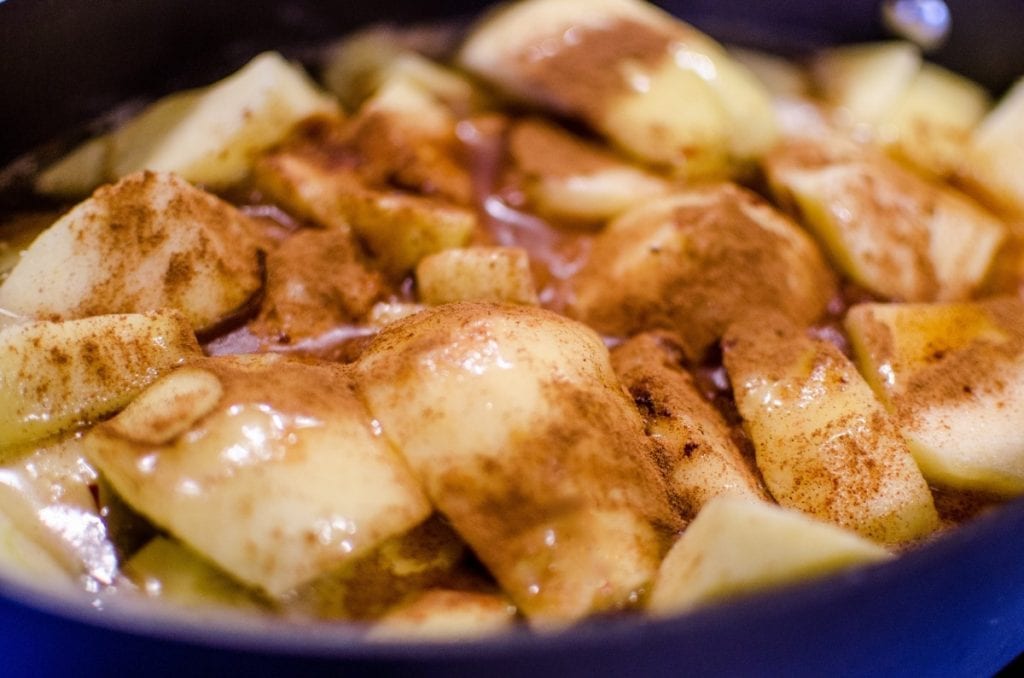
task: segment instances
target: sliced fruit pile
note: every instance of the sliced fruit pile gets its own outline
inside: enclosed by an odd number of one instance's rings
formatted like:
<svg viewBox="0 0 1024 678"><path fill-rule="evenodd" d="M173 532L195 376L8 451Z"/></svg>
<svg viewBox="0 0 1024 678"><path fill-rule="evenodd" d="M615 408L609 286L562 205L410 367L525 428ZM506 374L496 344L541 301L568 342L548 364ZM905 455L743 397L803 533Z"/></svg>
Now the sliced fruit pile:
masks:
<svg viewBox="0 0 1024 678"><path fill-rule="evenodd" d="M65 202L58 218L10 214L0 260L0 563L13 576L101 596L129 589L173 604L299 619L361 621L376 638L470 636L525 624L557 628L596 615L642 610L663 615L893 557L1024 490L1024 172L1024 84L995 104L979 86L928 62L908 43L841 46L800 63L725 48L693 27L637 0L525 0L496 9L462 35L447 27L374 27L344 39L323 54L319 81L277 54L263 54L225 80L155 102L124 124L78 148L37 175L37 192Z"/></svg>

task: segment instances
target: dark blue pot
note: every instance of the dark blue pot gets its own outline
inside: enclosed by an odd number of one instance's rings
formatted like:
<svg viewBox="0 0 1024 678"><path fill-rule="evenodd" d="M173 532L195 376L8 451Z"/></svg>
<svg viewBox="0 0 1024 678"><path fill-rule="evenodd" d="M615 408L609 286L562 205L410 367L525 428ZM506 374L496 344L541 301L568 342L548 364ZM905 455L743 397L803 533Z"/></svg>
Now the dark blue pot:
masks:
<svg viewBox="0 0 1024 678"><path fill-rule="evenodd" d="M1017 501L894 562L714 607L671 620L623 619L590 624L555 635L537 636L522 632L484 641L459 644L369 644L344 627L235 626L213 621L156 618L133 607L109 606L104 610L36 594L0 580L0 676L360 675L575 676L610 675L663 676L716 675L842 676L847 675L990 676L1024 650L1024 502ZM470 15L486 3L464 0L437 4L383 0L367 3L299 1L197 2L183 0L0 0L0 165L62 129L90 118L130 95L150 95L224 74L261 48L288 49L336 35L370 20ZM679 0L661 3L720 37L785 49L880 36L876 1ZM955 33L937 58L999 90L1024 71L1024 0L961 1L952 3Z"/></svg>

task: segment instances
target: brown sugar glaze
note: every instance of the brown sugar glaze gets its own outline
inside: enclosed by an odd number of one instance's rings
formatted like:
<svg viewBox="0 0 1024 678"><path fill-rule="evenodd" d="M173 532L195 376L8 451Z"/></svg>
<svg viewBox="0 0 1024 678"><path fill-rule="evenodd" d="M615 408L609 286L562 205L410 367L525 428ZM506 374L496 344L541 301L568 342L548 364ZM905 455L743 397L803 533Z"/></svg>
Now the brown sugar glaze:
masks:
<svg viewBox="0 0 1024 678"><path fill-rule="evenodd" d="M461 120L456 127L459 159L472 178L473 204L481 223L470 244L521 247L528 252L541 306L562 313L571 299L572 278L586 260L594 237L592 229L580 228L580 224L560 223L531 211L521 177L509 156L509 133L514 119L508 116L494 113ZM271 342L251 330L254 320L206 342L204 347L208 354L242 353L267 350L345 362L354 361L379 328L368 322L341 322L312 338ZM754 469L753 446L742 425L719 351L713 348L700 364L687 365L704 397L722 413L732 430L732 438ZM228 197L261 227L269 246L286 241L302 230L303 223L254 191L241 191ZM851 355L850 343L842 326L842 317L853 304L879 300L852 282L844 281L820 321L808 330L812 336L834 343L847 357ZM994 496L933 487L936 506L945 527L952 527L998 505L1001 500ZM401 281L392 283L383 296L393 303L415 303L415 279L410 275ZM623 338L604 337L610 347Z"/></svg>

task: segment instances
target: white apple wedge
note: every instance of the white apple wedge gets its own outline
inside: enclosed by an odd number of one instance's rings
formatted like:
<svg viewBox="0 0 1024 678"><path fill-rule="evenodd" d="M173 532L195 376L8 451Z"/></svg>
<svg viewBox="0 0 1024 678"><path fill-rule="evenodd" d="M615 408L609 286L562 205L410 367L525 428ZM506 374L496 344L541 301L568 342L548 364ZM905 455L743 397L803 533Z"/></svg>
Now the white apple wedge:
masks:
<svg viewBox="0 0 1024 678"><path fill-rule="evenodd" d="M455 640L485 637L512 628L515 618L515 607L501 594L451 590L435 589L424 592L390 611L369 629L368 636L374 640Z"/></svg>
<svg viewBox="0 0 1024 678"><path fill-rule="evenodd" d="M777 148L765 161L766 173L775 195L820 239L835 264L853 280L877 295L899 301L963 300L980 286L1007 231L1005 223L966 195L947 186L930 182L881 154L851 142L828 138L796 140Z"/></svg>
<svg viewBox="0 0 1024 678"><path fill-rule="evenodd" d="M825 50L813 58L811 69L815 82L827 103L850 118L852 122L874 124L880 121L904 94L920 70L922 63L921 50L912 43L899 41L847 45Z"/></svg>
<svg viewBox="0 0 1024 678"><path fill-rule="evenodd" d="M91 459L128 504L242 582L277 597L372 550L381 542L422 522L432 510L403 461L374 430L369 416L354 393L351 377L344 365L295 362L275 355L205 358L174 371L143 392L121 414L95 427L84 439Z"/></svg>
<svg viewBox="0 0 1024 678"><path fill-rule="evenodd" d="M981 122L975 130L963 162L962 173L972 191L981 196L997 208L1018 219L1024 219L1024 182L1020 170L1020 159L1024 153L1024 78L1015 84L999 101L996 106Z"/></svg>
<svg viewBox="0 0 1024 678"><path fill-rule="evenodd" d="M172 94L152 104L121 127L80 147L42 174L36 184L36 189L43 193L72 197L84 196L101 184L141 170L173 172L193 183L201 184L213 190L223 190L245 178L255 157L284 138L295 123L317 114L339 115L337 102L323 91L298 67L272 51L256 57L234 74L205 88Z"/></svg>
<svg viewBox="0 0 1024 678"><path fill-rule="evenodd" d="M757 465L773 498L781 505L794 508L884 544L900 544L922 539L940 527L931 493L898 428L853 364L833 344L807 336L803 329L777 313L754 313L731 327L723 340L724 360L745 427L755 447Z"/></svg>
<svg viewBox="0 0 1024 678"><path fill-rule="evenodd" d="M250 220L236 208L172 174L140 172L102 189L67 213L38 236L0 287L0 308L36 319L59 320L117 313L137 313L174 308L183 314L198 332L211 328L244 307L263 285L262 257Z"/></svg>
<svg viewBox="0 0 1024 678"><path fill-rule="evenodd" d="M522 0L487 16L472 30L459 55L459 63L513 97L561 115L578 118L626 152L643 161L692 177L728 175L767 150L776 140L775 118L768 93L755 77L709 37L650 4L633 0Z"/></svg>
<svg viewBox="0 0 1024 678"><path fill-rule="evenodd" d="M697 362L731 323L753 309L773 307L806 324L819 318L835 290L835 281L814 241L791 220L751 192L730 183L691 188L639 205L616 218L595 239L588 259L573 281L574 296L567 313L610 336L629 336L646 330L669 329L681 338L688 358Z"/></svg>
<svg viewBox="0 0 1024 678"><path fill-rule="evenodd" d="M813 579L852 567L888 560L893 555L884 548L852 532L815 519L800 512L763 502L723 495L710 501L686 530L662 562L647 608L657 615L678 614L698 607L756 592Z"/></svg>
<svg viewBox="0 0 1024 678"><path fill-rule="evenodd" d="M95 421L120 409L161 374L200 354L200 350L190 326L180 314L170 311L151 314L107 315L62 322L41 321L22 323L0 330L0 450L22 445Z"/></svg>
<svg viewBox="0 0 1024 678"><path fill-rule="evenodd" d="M613 367L644 417L647 434L662 451L662 465L670 490L681 504L685 517L691 519L714 497L727 494L758 500L768 499L754 472L732 439L730 429L720 413L699 392L690 373L683 368L683 351L668 338L645 332L614 348L611 353Z"/></svg>
<svg viewBox="0 0 1024 678"><path fill-rule="evenodd" d="M926 478L933 483L949 487L1011 495L1024 494L1024 438L1019 423L1024 411L1024 302L1008 297L983 301L939 304L862 304L851 309L844 321L863 373L894 416Z"/></svg>
<svg viewBox="0 0 1024 678"><path fill-rule="evenodd" d="M538 299L527 252L521 248L493 247L470 247L449 249L423 258L416 267L416 279L420 298L427 304L436 305L458 301L500 301L523 304L538 305Z"/></svg>
<svg viewBox="0 0 1024 678"><path fill-rule="evenodd" d="M536 118L528 118L514 123L508 133L508 152L522 178L531 206L543 215L585 225L599 225L636 205L667 194L671 184L661 177L625 161L611 150L581 138L555 125Z"/></svg>
<svg viewBox="0 0 1024 678"><path fill-rule="evenodd" d="M661 531L678 523L648 446L639 414L619 385L601 339L588 327L536 307L463 301L436 307L390 324L378 335L355 365L361 393L384 433L403 454L435 504L534 625L562 625L592 613L627 606L653 575L661 555Z"/></svg>

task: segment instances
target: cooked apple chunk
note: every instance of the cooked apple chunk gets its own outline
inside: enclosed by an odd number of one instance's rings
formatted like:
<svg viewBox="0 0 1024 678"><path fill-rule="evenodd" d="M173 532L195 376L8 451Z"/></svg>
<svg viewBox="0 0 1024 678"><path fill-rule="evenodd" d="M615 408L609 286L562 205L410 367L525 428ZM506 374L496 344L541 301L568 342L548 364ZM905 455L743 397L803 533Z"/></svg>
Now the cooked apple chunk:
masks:
<svg viewBox="0 0 1024 678"><path fill-rule="evenodd" d="M276 596L364 554L389 537L407 530L428 517L431 508L402 460L372 428L370 417L354 392L351 375L344 366L330 363L305 363L270 355L199 359L157 381L119 415L93 429L85 438L90 457L115 489L135 509L243 582Z"/></svg>
<svg viewBox="0 0 1024 678"><path fill-rule="evenodd" d="M925 63L903 93L877 124L877 138L893 156L909 163L917 170L931 176L946 177L953 175L960 168L974 129L983 118L991 105L989 96L981 85L934 64Z"/></svg>
<svg viewBox="0 0 1024 678"><path fill-rule="evenodd" d="M460 53L460 63L513 97L561 115L577 118L636 158L692 176L720 176L766 151L774 143L776 132L774 113L765 88L720 46L704 34L653 6L636 0L524 0L488 15L472 30Z"/></svg>
<svg viewBox="0 0 1024 678"><path fill-rule="evenodd" d="M887 158L852 143L821 139L806 139L780 147L766 160L766 170L774 192L820 239L839 268L857 283L880 296L903 301L957 300L965 298L981 283L1007 230L1005 224L967 196L947 187L930 183Z"/></svg>
<svg viewBox="0 0 1024 678"><path fill-rule="evenodd" d="M1024 181L1020 169L1020 160L1024 152L1024 78L1010 89L974 131L964 162L963 173L972 191L982 196L995 207L1010 214L1019 219L1024 218Z"/></svg>
<svg viewBox="0 0 1024 678"><path fill-rule="evenodd" d="M471 247L451 249L428 256L420 261L416 269L416 277L420 298L427 304L435 305L457 301L482 300L536 305L538 301L526 251L521 248L497 247Z"/></svg>
<svg viewBox="0 0 1024 678"><path fill-rule="evenodd" d="M561 625L594 612L628 607L653 575L662 554L662 529L675 530L679 524L653 459L640 416L618 383L601 339L588 327L536 307L461 301L436 307L388 325L373 341L356 364L361 393L386 436L403 453L439 511L447 517L514 602L535 625Z"/></svg>
<svg viewBox="0 0 1024 678"><path fill-rule="evenodd" d="M340 229L305 229L291 236L266 256L267 283L259 315L249 327L254 334L284 343L321 334L340 325L353 323L367 316L375 302L384 297L387 287L380 273L370 267L352 234Z"/></svg>
<svg viewBox="0 0 1024 678"><path fill-rule="evenodd" d="M164 536L156 536L124 563L123 573L148 597L160 599L165 602L189 608L215 608L254 611L268 611L269 605L254 591L247 588L191 549L175 540Z"/></svg>
<svg viewBox="0 0 1024 678"><path fill-rule="evenodd" d="M874 124L879 122L905 93L919 72L922 64L921 50L912 43L899 41L846 45L825 50L816 55L811 65L811 72L824 100L850 118L850 122Z"/></svg>
<svg viewBox="0 0 1024 678"><path fill-rule="evenodd" d="M404 276L423 257L448 248L465 246L477 225L477 217L473 211L444 197L407 192L395 189L393 162L402 155L385 147L354 147L349 129L328 121L313 120L298 129L289 142L256 162L253 176L255 187L298 216L329 228L353 231L361 238L386 272ZM406 175L406 183L425 189L419 171ZM452 181L451 191L462 194L463 174L457 169L458 175ZM361 170L352 169L350 163L361 157Z"/></svg>
<svg viewBox="0 0 1024 678"><path fill-rule="evenodd" d="M948 487L1016 495L1024 492L1024 434L1019 423L1024 415L1024 302L1010 297L983 301L939 304L860 304L849 311L845 322L863 373L892 412L927 480Z"/></svg>
<svg viewBox="0 0 1024 678"><path fill-rule="evenodd" d="M413 599L395 608L369 629L368 637L378 640L454 640L481 637L510 629L515 620L515 607L501 594L436 589L425 592Z"/></svg>
<svg viewBox="0 0 1024 678"><path fill-rule="evenodd" d="M728 426L722 416L699 392L691 375L681 366L684 361L683 351L670 338L647 333L635 337L613 349L611 355L613 367L644 417L647 434L659 448L669 487L682 504L686 517L691 518L712 498L721 494L732 494L753 499L768 499L733 439Z"/></svg>
<svg viewBox="0 0 1024 678"><path fill-rule="evenodd" d="M517 171L521 173L529 200L539 213L567 221L585 223L600 223L616 216L630 207L669 193L669 183L656 175L626 162L610 151L538 118L528 118L514 124L508 134L508 151Z"/></svg>
<svg viewBox="0 0 1024 678"><path fill-rule="evenodd" d="M622 337L653 329L671 330L681 338L688 358L696 361L723 334L729 323L755 308L780 309L801 323L810 323L822 314L835 288L834 280L814 242L792 221L750 192L730 184L687 190L634 208L613 221L595 239L589 259L574 280L575 299L567 312L605 334Z"/></svg>
<svg viewBox="0 0 1024 678"><path fill-rule="evenodd" d="M224 189L244 179L256 155L283 139L294 124L314 114L340 114L337 103L321 91L299 67L286 61L278 53L268 52L256 57L236 73L205 88L173 94L152 104L122 127L84 145L41 175L35 187L41 192L74 197L85 195L105 181L113 181L143 169L176 173L191 182L216 190Z"/></svg>
<svg viewBox="0 0 1024 678"><path fill-rule="evenodd" d="M0 330L0 450L51 436L117 411L162 373L201 353L189 324L178 313L166 311L152 314L107 315L62 322L37 321L18 324Z"/></svg>
<svg viewBox="0 0 1024 678"><path fill-rule="evenodd" d="M281 603L289 610L305 612L317 618L335 620L367 620L379 618L392 608L433 588L454 588L478 591L493 588L493 584L467 566L467 548L461 539L441 517L434 516L406 532L386 539L364 555L299 587L285 596Z"/></svg>
<svg viewBox="0 0 1024 678"><path fill-rule="evenodd" d="M390 83L406 82L431 96L458 115L464 115L479 109L487 102L487 96L467 76L443 65L421 53L443 51L454 37L450 32L432 27L415 27L405 31L391 26L379 25L352 34L329 48L323 72L323 82L351 110L358 109L364 102Z"/></svg>
<svg viewBox="0 0 1024 678"><path fill-rule="evenodd" d="M101 189L58 220L32 243L0 288L0 308L39 319L60 320L116 313L137 313L171 308L180 311L198 332L212 328L244 307L262 287L262 258L248 218L232 206L170 174L140 172Z"/></svg>
<svg viewBox="0 0 1024 678"><path fill-rule="evenodd" d="M12 454L10 450L0 451L0 515L10 519L19 532L47 553L69 578L92 580L94 585L108 586L114 583L118 567L118 560L107 524L91 491L97 477L96 471L83 456L83 448L79 435L71 434L26 451ZM6 550L7 542L3 540L1 550Z"/></svg>
<svg viewBox="0 0 1024 678"><path fill-rule="evenodd" d="M893 556L886 549L854 533L815 519L805 514L763 502L729 496L712 499L689 526L662 562L648 607L655 614L677 614L700 606L783 585L805 581L859 565L887 560Z"/></svg>
<svg viewBox="0 0 1024 678"><path fill-rule="evenodd" d="M896 425L852 363L833 344L808 337L805 331L777 313L754 313L731 327L723 340L724 360L735 393L736 403L755 448L757 465L771 494L779 504L800 510L885 544L899 544L923 538L939 527L931 493Z"/></svg>

